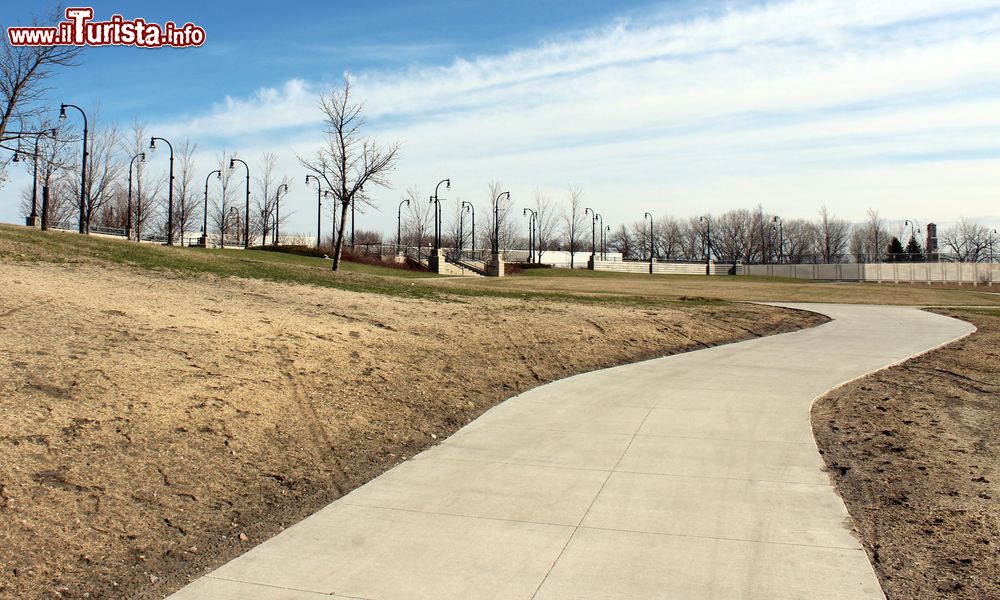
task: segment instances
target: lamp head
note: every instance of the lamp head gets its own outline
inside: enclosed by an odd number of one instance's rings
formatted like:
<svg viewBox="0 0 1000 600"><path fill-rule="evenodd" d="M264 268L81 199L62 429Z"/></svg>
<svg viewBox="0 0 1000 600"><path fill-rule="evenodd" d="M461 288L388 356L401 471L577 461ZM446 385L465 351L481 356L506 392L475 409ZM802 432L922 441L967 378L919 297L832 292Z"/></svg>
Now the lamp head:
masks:
<svg viewBox="0 0 1000 600"><path fill-rule="evenodd" d="M446 189L449 189L450 191L450 178L445 180L446 182Z"/></svg>
<svg viewBox="0 0 1000 600"><path fill-rule="evenodd" d="M235 168L235 159L233 158L231 158L229 164L229 168L231 169Z"/></svg>
<svg viewBox="0 0 1000 600"><path fill-rule="evenodd" d="M64 121L67 117L66 116L66 106L64 103L60 105L60 110L59 119Z"/></svg>
<svg viewBox="0 0 1000 600"><path fill-rule="evenodd" d="M19 156L19 152L17 151L15 151L12 160L12 162L16 163L20 162Z"/></svg>
<svg viewBox="0 0 1000 600"><path fill-rule="evenodd" d="M528 209L526 208L524 208L522 213L523 215L527 215L528 211Z"/></svg>
<svg viewBox="0 0 1000 600"><path fill-rule="evenodd" d="M217 178L219 180L221 180L221 171L222 170L218 169L214 172L216 172Z"/></svg>
<svg viewBox="0 0 1000 600"><path fill-rule="evenodd" d="M155 137L151 137L150 140L150 144L149 149L151 150L155 150Z"/></svg>
<svg viewBox="0 0 1000 600"><path fill-rule="evenodd" d="M145 162L146 158L146 156L145 152L140 152L139 155L140 158L140 162Z"/></svg>
<svg viewBox="0 0 1000 600"><path fill-rule="evenodd" d="M406 199L405 202L406 205L409 206L410 206L411 202L410 199Z"/></svg>

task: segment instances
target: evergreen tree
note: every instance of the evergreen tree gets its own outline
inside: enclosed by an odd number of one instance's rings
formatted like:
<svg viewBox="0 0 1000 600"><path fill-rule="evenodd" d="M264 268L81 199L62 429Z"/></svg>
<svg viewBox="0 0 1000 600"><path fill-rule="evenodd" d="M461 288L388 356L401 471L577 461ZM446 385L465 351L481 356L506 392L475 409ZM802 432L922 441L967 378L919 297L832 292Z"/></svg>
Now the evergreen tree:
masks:
<svg viewBox="0 0 1000 600"><path fill-rule="evenodd" d="M921 245L915 238L911 236L905 250L907 257L910 262L924 262L925 259Z"/></svg>
<svg viewBox="0 0 1000 600"><path fill-rule="evenodd" d="M906 259L903 255L904 251L903 245L897 237L892 237L887 249L887 255L886 262L898 262Z"/></svg>

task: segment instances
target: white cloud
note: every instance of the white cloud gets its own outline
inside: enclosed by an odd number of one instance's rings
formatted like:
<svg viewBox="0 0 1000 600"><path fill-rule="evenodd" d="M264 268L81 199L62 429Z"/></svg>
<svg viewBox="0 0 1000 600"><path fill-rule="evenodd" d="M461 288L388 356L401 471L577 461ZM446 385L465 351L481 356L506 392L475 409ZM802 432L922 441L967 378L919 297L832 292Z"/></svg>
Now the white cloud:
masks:
<svg viewBox="0 0 1000 600"><path fill-rule="evenodd" d="M961 214L994 215L1000 179L1000 3L973 0L900 2L804 0L740 8L679 23L654 12L576 35L539 41L538 45L498 55L462 57L449 64L353 73L359 98L364 98L373 134L405 142L394 191L375 192L381 212L366 216L367 225L394 230L396 200L403 189L418 183L426 190L442 177L451 177L457 186L451 196L485 202L486 182L497 177L509 185L517 201L527 200L537 188L557 194L570 182L581 184L609 221L637 219L646 210L686 215L758 203L787 216L812 216L823 203L848 219L860 219L870 205L894 217L951 221ZM266 149L279 154L283 168L298 185L302 174L292 151L309 155L323 132L315 100L323 82L294 80L243 99L226 98L201 114L177 122L156 124L157 130L199 141L206 157L224 147L237 148L251 161ZM301 185L289 198L301 204L294 226L304 232L315 226L310 194Z"/></svg>

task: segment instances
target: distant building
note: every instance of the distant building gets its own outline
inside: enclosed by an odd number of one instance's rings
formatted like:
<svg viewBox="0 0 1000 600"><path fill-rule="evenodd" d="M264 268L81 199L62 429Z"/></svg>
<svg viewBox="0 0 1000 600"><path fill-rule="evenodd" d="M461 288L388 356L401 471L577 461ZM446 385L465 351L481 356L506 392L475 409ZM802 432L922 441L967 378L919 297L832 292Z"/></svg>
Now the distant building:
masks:
<svg viewBox="0 0 1000 600"><path fill-rule="evenodd" d="M926 227L925 254L927 262L937 262L939 259L939 249L936 224L932 223L928 223Z"/></svg>

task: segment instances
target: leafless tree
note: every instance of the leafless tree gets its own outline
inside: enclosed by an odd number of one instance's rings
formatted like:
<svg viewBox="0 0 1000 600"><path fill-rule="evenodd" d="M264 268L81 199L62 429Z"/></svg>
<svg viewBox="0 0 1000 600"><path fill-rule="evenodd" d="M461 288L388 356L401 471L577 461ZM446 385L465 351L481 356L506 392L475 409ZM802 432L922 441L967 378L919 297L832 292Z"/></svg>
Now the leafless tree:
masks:
<svg viewBox="0 0 1000 600"><path fill-rule="evenodd" d="M842 262L847 253L850 233L850 226L848 222L829 214L827 209L824 205L820 210L820 214L817 226L818 253L824 263Z"/></svg>
<svg viewBox="0 0 1000 600"><path fill-rule="evenodd" d="M585 208L583 204L583 190L574 185L570 185L567 190L568 196L568 201L562 212L563 236L564 244L570 254L570 267L574 268L575 254L583 248L586 222Z"/></svg>
<svg viewBox="0 0 1000 600"><path fill-rule="evenodd" d="M119 153L121 138L117 124L113 123L107 126L102 126L99 113L94 111L89 124L90 132L88 140L87 171L84 210L84 222L85 232L89 234L93 219L104 204L110 200L113 190L120 182L120 178L127 167L123 162ZM75 188L76 196L80 196L80 164L70 162L68 169L75 174L70 180ZM64 135L64 131L60 131L60 136Z"/></svg>
<svg viewBox="0 0 1000 600"><path fill-rule="evenodd" d="M785 261L789 263L812 263L817 262L816 250L819 246L818 239L818 230L815 224L803 219L790 219L782 222L782 233L784 240L784 251Z"/></svg>
<svg viewBox="0 0 1000 600"><path fill-rule="evenodd" d="M231 209L238 208L237 194L245 179L234 170L228 168L230 155L224 150L217 158L217 167L220 171L221 175L218 188L218 195L212 198L209 219L211 224L220 234L220 246L224 247L226 237L238 239L240 234L236 227L236 213Z"/></svg>
<svg viewBox="0 0 1000 600"><path fill-rule="evenodd" d="M608 246L612 251L621 253L624 259L639 258L639 250L637 247L637 240L634 234L633 228L623 223L613 230L607 240Z"/></svg>
<svg viewBox="0 0 1000 600"><path fill-rule="evenodd" d="M61 67L76 66L83 48L74 46L11 46L6 35L2 35L0 53L0 145L6 145L18 136L18 131L29 129L32 123L36 122L44 111L51 108L41 102L47 92L46 81ZM32 25L50 26L64 17L62 7L56 7L51 13L42 18L34 17ZM0 183L4 179L9 158L5 156L0 162Z"/></svg>
<svg viewBox="0 0 1000 600"><path fill-rule="evenodd" d="M880 261L887 251L886 247L890 238L885 219L881 217L876 209L868 208L866 221L852 230L850 242L850 251L856 261L860 263Z"/></svg>
<svg viewBox="0 0 1000 600"><path fill-rule="evenodd" d="M482 224L479 228L481 233L481 248L492 248L497 232L499 232L499 240L497 247L503 252L511 248L518 236L515 223L512 218L513 208L513 200L505 193L497 203L497 198L506 190L501 182L494 180L488 184L488 199L485 210L479 211L483 215L477 220Z"/></svg>
<svg viewBox="0 0 1000 600"><path fill-rule="evenodd" d="M434 217L433 205L427 202L427 198L415 186L407 189L402 199L409 200L409 205L405 213L402 228L403 243L420 248L430 245L432 236L431 232Z"/></svg>
<svg viewBox="0 0 1000 600"><path fill-rule="evenodd" d="M272 153L264 153L261 158L255 179L257 190L255 202L255 217L252 223L252 234L255 238L257 232L261 234L261 246L268 243L268 233L274 228L274 220L277 213L277 205L278 201L277 192L280 187L289 183L288 177L284 176L279 179L276 169L277 163L277 156ZM279 218L284 220L285 216L278 214Z"/></svg>
<svg viewBox="0 0 1000 600"><path fill-rule="evenodd" d="M712 223L712 244L714 253L719 261L736 263L742 260L750 262L753 256L754 231L755 218L749 209L734 209L726 212L715 218Z"/></svg>
<svg viewBox="0 0 1000 600"><path fill-rule="evenodd" d="M186 232L196 228L202 216L203 206L203 198L199 192L199 183L196 178L193 156L197 146L188 140L184 140L178 148L175 166L176 173L174 195L174 213L173 218L175 231L177 231L182 245Z"/></svg>
<svg viewBox="0 0 1000 600"><path fill-rule="evenodd" d="M26 216L30 215L33 203L42 219L43 228L52 223L60 223L70 220L74 210L78 210L78 205L67 195L58 195L56 186L60 179L65 176L67 166L79 158L67 140L59 137L57 131L56 135L37 136L37 156L34 151L36 139L31 140L31 153L26 153L27 145L22 145L21 149L26 152L19 155L27 171L37 178L35 185L26 188L26 193L22 194L21 212ZM38 126L38 131L51 131L54 123L42 121Z"/></svg>
<svg viewBox="0 0 1000 600"><path fill-rule="evenodd" d="M664 260L675 260L681 257L683 253L683 245L682 241L683 237L681 226L677 219L669 216L661 216L656 219L654 226L655 243L657 250L657 255Z"/></svg>
<svg viewBox="0 0 1000 600"><path fill-rule="evenodd" d="M986 261L990 259L989 245L990 241L990 231L988 227L966 220L963 216L959 222L943 231L940 237L942 246L949 249L951 254L960 262L975 262Z"/></svg>
<svg viewBox="0 0 1000 600"><path fill-rule="evenodd" d="M326 145L318 150L312 160L299 157L300 163L327 184L341 207L341 215L334 252L332 270L338 271L347 214L353 203L362 206L371 203L363 192L365 186L377 185L387 188L391 187L387 177L394 168L399 149L398 141L384 146L374 139L361 136L365 121L362 105L351 98L351 81L346 75L341 86L321 95L319 104L325 118L327 139Z"/></svg>
<svg viewBox="0 0 1000 600"><path fill-rule="evenodd" d="M550 250L555 246L558 233L559 221L552 198L536 190L534 209L537 215L536 232L537 238L536 243L537 261L541 263L544 250Z"/></svg>

